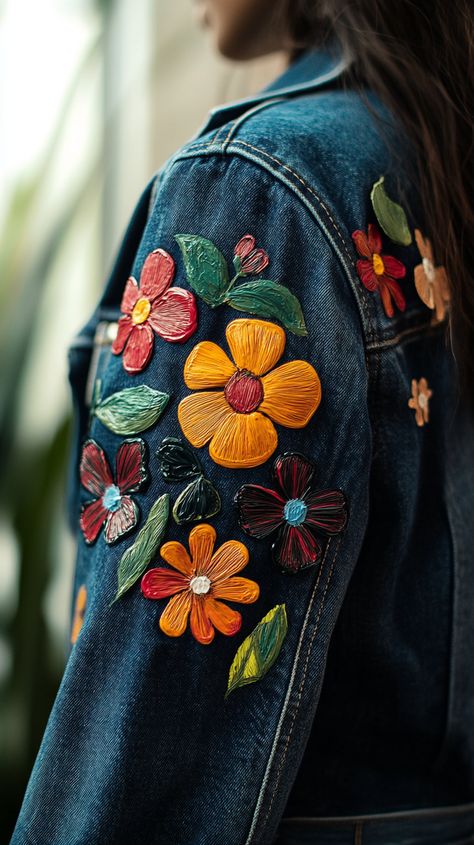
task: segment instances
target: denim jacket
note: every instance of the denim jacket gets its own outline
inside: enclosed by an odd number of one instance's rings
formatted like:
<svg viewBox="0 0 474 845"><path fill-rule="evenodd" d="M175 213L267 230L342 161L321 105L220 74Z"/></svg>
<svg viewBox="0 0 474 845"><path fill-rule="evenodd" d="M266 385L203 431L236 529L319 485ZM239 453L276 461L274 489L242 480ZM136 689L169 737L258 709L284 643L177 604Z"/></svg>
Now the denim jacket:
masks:
<svg viewBox="0 0 474 845"><path fill-rule="evenodd" d="M204 125L153 177L139 200L100 300L68 350L75 426L70 461L68 512L77 547L68 660L12 839L12 845L271 845L282 816L341 816L449 806L474 800L474 543L473 422L460 403L455 363L449 344L449 293L444 270L434 264L428 218L421 213L410 147L397 124L369 91L362 95L342 85L348 60L333 51L308 50L258 95L213 109Z"/></svg>

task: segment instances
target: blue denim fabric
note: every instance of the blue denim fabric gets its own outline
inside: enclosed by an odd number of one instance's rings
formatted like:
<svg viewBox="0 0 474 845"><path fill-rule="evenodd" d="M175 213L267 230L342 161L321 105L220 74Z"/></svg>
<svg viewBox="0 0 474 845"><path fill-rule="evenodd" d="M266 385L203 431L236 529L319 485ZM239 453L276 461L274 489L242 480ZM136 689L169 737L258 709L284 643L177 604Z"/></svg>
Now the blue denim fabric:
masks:
<svg viewBox="0 0 474 845"><path fill-rule="evenodd" d="M88 602L82 631L72 648L10 845L269 845L274 842L352 842L355 829L336 828L330 840L317 824L314 838L286 838L283 818L370 815L451 807L474 801L474 632L473 423L458 401L455 364L446 339L446 321L436 325L413 285L413 267L421 261L415 245L400 248L384 238L385 251L406 263L406 311L387 318L377 294L367 291L358 278L352 232L374 221L369 199L371 185L384 173L390 194L403 200L411 224L430 232L417 200L409 148L399 129L368 91L367 98L383 119L382 130L361 96L340 86L345 62L338 56L310 50L259 95L212 111L198 133L169 159L143 192L100 300L69 350L70 377L75 408L75 432L71 450L68 511L78 546L72 608L80 584L87 585ZM154 453L165 436L183 437L176 415L177 402L188 393L182 374L185 359L198 340L211 340L226 348L225 329L230 320L248 315L198 301L199 329L184 345L167 343L157 338L151 363L132 379L106 341L95 340L98 323L118 320L126 277L139 275L147 254L161 246L177 261L176 285L188 287L176 233L201 234L218 246L230 264L235 243L249 231L268 252L271 262L265 275L286 284L300 299L309 331L307 338L287 332L284 360L303 359L315 366L321 379L323 401L308 425L298 431L278 426L278 454L298 450L316 462L319 488L341 488L348 498L349 518L345 532L328 540L321 564L292 576L278 571L271 559L270 542L250 538L240 529L232 497L244 482L271 486L271 461L250 470L229 470L212 462L206 446L198 451L206 476L218 487L224 507L212 520L219 543L236 538L247 545L251 559L243 574L260 583L260 598L252 605L237 605L244 621L238 634L202 647L187 630L180 638L166 637L157 624L167 600L145 601L137 584L114 606L118 562L131 537L108 547L102 535L89 547L78 529L79 508L90 497L80 485L78 467L81 444L88 435L99 441L111 463L121 439L89 415L87 382L101 378L103 396L142 383L172 393L172 402L158 424L141 435L148 445L150 482L134 495L144 518L159 494L181 490L163 481ZM285 602L289 627L279 657L264 678L225 696L229 666L239 645L272 606ZM407 834L401 818L390 829L364 826L363 843L466 843L474 833L472 815L461 830L454 813L435 837L437 815L431 814L426 828ZM408 403L412 379L425 376L433 390L429 424L418 428ZM166 538L186 543L190 528L169 522Z"/></svg>

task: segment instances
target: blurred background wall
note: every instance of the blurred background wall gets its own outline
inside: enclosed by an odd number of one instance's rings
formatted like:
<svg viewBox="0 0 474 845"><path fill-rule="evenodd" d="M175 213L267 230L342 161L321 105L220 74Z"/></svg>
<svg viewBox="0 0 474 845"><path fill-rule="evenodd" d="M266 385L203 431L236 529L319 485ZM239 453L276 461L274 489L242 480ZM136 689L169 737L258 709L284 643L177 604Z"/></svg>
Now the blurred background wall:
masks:
<svg viewBox="0 0 474 845"><path fill-rule="evenodd" d="M188 0L0 0L0 661L0 842L8 842L63 669L69 635L69 614L75 545L65 521L64 497L71 414L67 370L67 345L95 306L130 213L145 183L166 158L201 126L211 106L247 95L263 86L283 69L283 58L277 54L239 67L214 54L210 37L197 26Z"/></svg>

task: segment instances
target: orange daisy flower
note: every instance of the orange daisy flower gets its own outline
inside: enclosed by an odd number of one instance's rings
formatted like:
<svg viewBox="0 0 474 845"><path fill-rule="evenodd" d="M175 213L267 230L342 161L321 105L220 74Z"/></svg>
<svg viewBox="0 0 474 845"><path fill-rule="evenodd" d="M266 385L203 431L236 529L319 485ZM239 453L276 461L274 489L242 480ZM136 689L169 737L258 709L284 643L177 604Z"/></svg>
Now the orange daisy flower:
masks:
<svg viewBox="0 0 474 845"><path fill-rule="evenodd" d="M429 401L434 392L428 387L428 381L424 377L417 380L412 378L411 386L412 392L412 396L408 401L408 406L415 410L415 418L418 426L422 426L429 421Z"/></svg>
<svg viewBox="0 0 474 845"><path fill-rule="evenodd" d="M184 367L184 381L190 389L212 388L185 397L179 404L178 417L183 433L194 447L201 447L210 441L209 454L217 464L231 468L246 468L258 466L266 461L277 448L278 438L274 423L296 429L306 426L319 405L321 398L321 386L317 372L310 364L301 360L291 361L274 368L284 352L286 338L285 331L278 325L261 320L237 319L227 325L226 338L233 360L215 343L208 341L199 342L189 354Z"/></svg>
<svg viewBox="0 0 474 845"><path fill-rule="evenodd" d="M83 624L87 600L87 590L85 585L81 585L78 590L76 598L75 608L73 621L70 640L72 645L76 642Z"/></svg>
<svg viewBox="0 0 474 845"><path fill-rule="evenodd" d="M216 537L215 529L208 523L197 525L189 534L190 555L181 543L174 541L167 542L160 549L161 556L173 569L159 567L148 570L141 580L141 590L146 598L157 599L172 596L160 618L159 624L162 631L169 636L176 637L182 635L186 629L189 615L191 631L196 640L203 644L209 644L213 641L216 627L223 635L231 636L237 633L242 623L241 614L218 599L250 604L257 600L260 590L257 583L245 577L233 577L247 565L249 557L247 547L237 540L228 540L214 552Z"/></svg>
<svg viewBox="0 0 474 845"><path fill-rule="evenodd" d="M436 321L441 321L445 318L449 305L451 296L448 279L445 268L441 266L435 266L432 247L430 240L424 237L419 229L415 229L416 242L423 262L415 267L414 274L416 289L420 298L426 306L435 311Z"/></svg>

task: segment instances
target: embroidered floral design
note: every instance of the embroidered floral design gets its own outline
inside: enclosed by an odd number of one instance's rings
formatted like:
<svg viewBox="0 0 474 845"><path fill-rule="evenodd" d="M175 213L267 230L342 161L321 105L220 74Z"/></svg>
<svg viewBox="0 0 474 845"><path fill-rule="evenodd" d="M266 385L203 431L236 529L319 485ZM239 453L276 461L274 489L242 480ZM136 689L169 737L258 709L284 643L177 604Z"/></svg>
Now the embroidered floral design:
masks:
<svg viewBox="0 0 474 845"><path fill-rule="evenodd" d="M269 264L269 257L266 251L262 248L255 248L256 238L250 234L246 234L239 240L234 249L234 267L236 271L236 277L240 275L257 274L263 271Z"/></svg>
<svg viewBox="0 0 474 845"><path fill-rule="evenodd" d="M235 286L240 277L245 277L252 273L260 273L269 263L268 255L264 249L255 247L255 236L248 234L244 235L234 248L234 262L235 275L230 279L227 263L223 254L211 241L198 235L182 234L175 236L182 253L189 286L211 307L216 307L225 303L237 310L254 314L259 317L279 320L287 330L299 335L308 335L300 303L291 291L282 284L266 279L252 279Z"/></svg>
<svg viewBox="0 0 474 845"><path fill-rule="evenodd" d="M394 317L392 298L400 311L404 311L406 306L405 298L397 279L402 278L406 275L406 269L403 263L391 256L382 254L382 239L376 224L368 224L368 236L361 230L355 231L352 235L358 254L363 257L356 262L358 275L367 290L372 291L378 290L387 317Z"/></svg>
<svg viewBox="0 0 474 845"><path fill-rule="evenodd" d="M166 341L175 342L185 342L197 329L197 311L195 299L192 292L179 287L170 287L175 271L175 263L171 255L163 249L159 248L150 253L146 258L140 277L140 287L133 275L128 279L121 302L121 310L124 315L118 322L118 333L112 345L112 352L117 355L123 352L123 365L126 371L131 374L139 372L145 368L151 358L154 342L154 332Z"/></svg>
<svg viewBox="0 0 474 845"><path fill-rule="evenodd" d="M386 192L384 183L385 177L383 176L372 186L371 197L372 206L378 222L382 229L389 238L396 243L405 246L409 246L412 242L412 236L404 209L390 198Z"/></svg>
<svg viewBox="0 0 474 845"><path fill-rule="evenodd" d="M415 419L418 426L423 426L424 424L429 422L429 401L434 392L428 387L428 381L424 377L417 380L412 378L411 386L412 396L408 401L408 406L415 410Z"/></svg>
<svg viewBox="0 0 474 845"><path fill-rule="evenodd" d="M204 341L197 344L186 359L184 370L184 380L189 389L202 391L185 397L178 406L178 418L183 432L194 447L201 447L210 441L209 454L217 464L231 468L245 468L258 466L266 461L276 449L278 440L274 422L289 428L302 428L306 426L320 403L321 389L318 374L310 364L301 360L291 361L275 367L284 352L286 337L282 328L272 323L259 320L239 319L228 324L225 335L234 361L214 342Z"/></svg>
<svg viewBox="0 0 474 845"><path fill-rule="evenodd" d="M214 552L216 533L211 525L204 523L193 528L189 536L190 555L181 543L174 541L167 542L160 549L161 556L171 568L157 567L146 572L141 581L142 593L149 599L171 598L161 616L159 626L166 635L174 637L181 636L186 629L189 616L191 633L199 643L208 644L212 642L216 629L225 635L231 636L237 633L242 623L241 613L227 606L221 599L242 603L254 603L259 595L259 586L255 581L235 575L247 565L249 557L247 549L243 544L235 540L228 540Z"/></svg>
<svg viewBox="0 0 474 845"><path fill-rule="evenodd" d="M93 402L91 408L91 415L95 415L103 425L113 432L120 435L130 435L137 434L153 426L160 418L170 399L169 394L153 389L145 384L135 387L126 388L110 395L103 400L100 395L101 383L98 379L95 384Z"/></svg>
<svg viewBox="0 0 474 845"><path fill-rule="evenodd" d="M203 471L199 461L189 446L176 437L165 437L156 453L164 479L170 483L189 481L188 485L181 492L178 496L173 507L173 517L178 524L187 523L204 519L208 519L218 513L221 507L220 497L216 489L210 481L204 477Z"/></svg>
<svg viewBox="0 0 474 845"><path fill-rule="evenodd" d="M85 585L81 585L77 591L74 614L71 632L70 641L72 645L76 642L82 627L86 610L87 598L87 590Z"/></svg>
<svg viewBox="0 0 474 845"><path fill-rule="evenodd" d="M318 490L314 483L315 465L301 454L287 453L276 458L273 469L273 477L277 489L270 489L254 484L244 484L234 497L238 507L242 529L251 536L260 539L278 531L277 539L272 548L275 561L284 571L292 573L319 563L323 549L317 535L336 535L344 529L347 521L347 508L344 494L339 490Z"/></svg>
<svg viewBox="0 0 474 845"><path fill-rule="evenodd" d="M109 607L127 592L143 574L147 567L155 556L164 537L169 515L169 494L162 494L154 503L150 509L146 522L139 532L134 542L122 555L117 572L117 592Z"/></svg>
<svg viewBox="0 0 474 845"><path fill-rule="evenodd" d="M450 302L450 289L447 275L444 266L435 266L431 243L429 239L424 237L419 229L415 229L415 238L423 263L416 266L414 272L416 290L422 302L435 312L437 322L445 318Z"/></svg>
<svg viewBox="0 0 474 845"><path fill-rule="evenodd" d="M105 541L111 545L135 527L139 516L138 506L128 494L137 490L147 477L145 465L145 442L140 439L125 440L120 446L116 455L116 479L114 480L106 457L101 447L94 440L88 439L83 446L79 472L82 485L93 495L94 499L84 504L81 509L80 524L85 540L89 545L95 541L105 522Z"/></svg>
<svg viewBox="0 0 474 845"><path fill-rule="evenodd" d="M225 698L235 689L262 679L274 663L280 651L287 632L287 621L286 608L284 604L279 604L270 610L238 648L229 671L228 685Z"/></svg>

